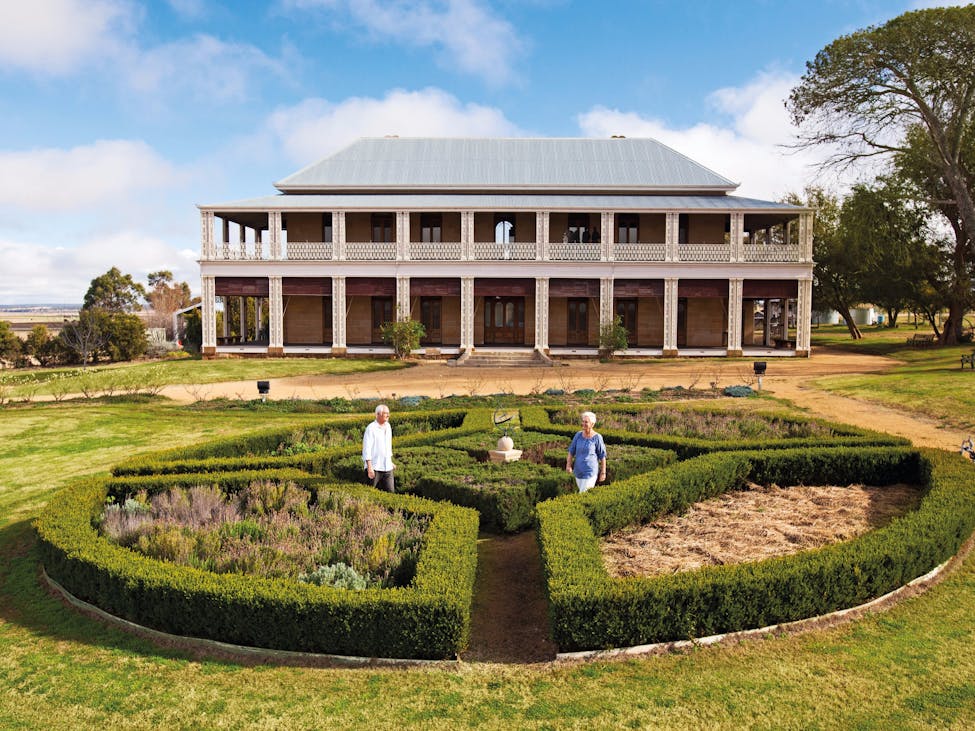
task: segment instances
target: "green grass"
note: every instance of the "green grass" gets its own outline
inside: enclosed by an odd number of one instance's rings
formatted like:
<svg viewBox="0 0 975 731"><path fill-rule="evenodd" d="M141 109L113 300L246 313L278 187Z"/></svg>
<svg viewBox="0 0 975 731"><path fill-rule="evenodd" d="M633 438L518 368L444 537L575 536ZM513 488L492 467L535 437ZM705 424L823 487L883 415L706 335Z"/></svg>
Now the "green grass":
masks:
<svg viewBox="0 0 975 731"><path fill-rule="evenodd" d="M884 373L826 377L814 380L811 385L834 393L884 405L931 417L951 427L975 430L975 373L970 369L960 370L960 355L972 353L974 344L917 349L906 345L905 340L915 330L902 326L892 330L884 328L865 328L863 340L852 341L844 327L841 333L836 326L813 332L813 347L839 348L848 352L888 356L892 359L893 367Z"/></svg>
<svg viewBox="0 0 975 731"><path fill-rule="evenodd" d="M97 391L109 387L118 392L148 384L159 387L174 384L204 384L232 381L240 381L308 375L340 375L400 369L412 365L398 361L366 359L283 358L279 359L220 359L208 360L190 359L114 364L91 367L83 374L80 368L42 369L27 371L19 370L0 375L0 389L6 389L6 397L13 399L60 393L76 393L81 391L83 384L90 383Z"/></svg>
<svg viewBox="0 0 975 731"><path fill-rule="evenodd" d="M975 558L970 558L940 585L889 610L838 628L695 650L687 654L562 665L512 666L467 663L435 669L321 669L244 665L195 658L158 647L84 617L48 595L39 583L35 542L29 523L58 486L74 475L104 470L123 456L259 427L297 425L322 416L231 410L192 411L156 399L137 405L91 402L43 404L0 410L0 729L129 728L376 728L597 729L642 728L888 729L969 728L975 725L975 616ZM914 379L928 380L921 363L929 355L914 363ZM905 380L913 377L905 360Z"/></svg>
<svg viewBox="0 0 975 731"><path fill-rule="evenodd" d="M814 327L811 331L811 344L815 347L825 347L852 352L880 355L890 355L909 348L906 344L907 338L917 333L931 333L932 331L926 323L919 322L916 330L913 324L902 323L896 328L873 326L861 326L862 339L854 340L849 336L849 331L845 325L826 325Z"/></svg>

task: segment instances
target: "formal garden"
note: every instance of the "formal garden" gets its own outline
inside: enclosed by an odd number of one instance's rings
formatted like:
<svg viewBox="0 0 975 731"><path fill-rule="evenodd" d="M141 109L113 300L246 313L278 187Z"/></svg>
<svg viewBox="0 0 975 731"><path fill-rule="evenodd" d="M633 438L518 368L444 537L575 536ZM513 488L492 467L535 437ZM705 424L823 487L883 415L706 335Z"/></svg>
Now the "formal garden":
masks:
<svg viewBox="0 0 975 731"><path fill-rule="evenodd" d="M491 408L437 409L433 403L412 412L397 412L394 431L398 494L381 493L361 485L360 437L367 414L321 416L300 426L273 427L118 460L108 476L80 478L53 497L36 521L39 555L46 577L57 590L120 619L179 638L199 638L253 648L354 658L453 660L468 649L480 536L534 531L541 557L551 636L561 653L642 646L778 625L862 605L921 577L953 557L975 527L975 489L968 464L939 452L915 449L904 439L773 409L738 409L706 400L603 404L600 428L612 456L608 483L581 495L564 466L566 444L577 429L580 404L523 405L504 422L523 454L519 461L497 463L487 459L501 432ZM600 551L607 536L687 512L694 505L723 495L777 486L830 486L836 492L863 485L913 493L903 510L860 534L799 552L655 575L613 576Z"/></svg>

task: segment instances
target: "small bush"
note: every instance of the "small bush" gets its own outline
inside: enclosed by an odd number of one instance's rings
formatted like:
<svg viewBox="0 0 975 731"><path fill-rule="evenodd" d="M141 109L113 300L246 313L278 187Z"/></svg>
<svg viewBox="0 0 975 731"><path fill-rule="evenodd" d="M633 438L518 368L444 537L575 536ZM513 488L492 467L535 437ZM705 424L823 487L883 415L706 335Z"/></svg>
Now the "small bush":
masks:
<svg viewBox="0 0 975 731"><path fill-rule="evenodd" d="M341 562L332 565L320 566L314 571L307 574L303 573L298 576L299 581L320 586L329 586L342 589L361 590L366 588L369 583L368 576L362 576L352 567Z"/></svg>

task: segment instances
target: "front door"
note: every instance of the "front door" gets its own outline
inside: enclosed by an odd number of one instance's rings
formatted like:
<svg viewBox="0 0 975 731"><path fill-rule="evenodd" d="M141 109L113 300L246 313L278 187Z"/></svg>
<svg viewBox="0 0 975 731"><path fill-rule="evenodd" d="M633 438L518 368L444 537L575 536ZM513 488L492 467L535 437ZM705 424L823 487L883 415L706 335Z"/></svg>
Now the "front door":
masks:
<svg viewBox="0 0 975 731"><path fill-rule="evenodd" d="M568 298L567 303L567 345L588 346L588 335L589 331L588 318L588 306L589 302L587 298Z"/></svg>
<svg viewBox="0 0 975 731"><path fill-rule="evenodd" d="M371 299L372 305L371 340L372 344L379 344L383 343L383 339L381 329L383 324L393 321L393 297L374 296Z"/></svg>
<svg viewBox="0 0 975 731"><path fill-rule="evenodd" d="M421 345L438 345L442 344L441 318L442 312L442 297L420 297L420 320L425 330L425 334L421 341Z"/></svg>
<svg viewBox="0 0 975 731"><path fill-rule="evenodd" d="M525 311L524 297L485 297L484 304L484 341L486 345L524 345Z"/></svg>

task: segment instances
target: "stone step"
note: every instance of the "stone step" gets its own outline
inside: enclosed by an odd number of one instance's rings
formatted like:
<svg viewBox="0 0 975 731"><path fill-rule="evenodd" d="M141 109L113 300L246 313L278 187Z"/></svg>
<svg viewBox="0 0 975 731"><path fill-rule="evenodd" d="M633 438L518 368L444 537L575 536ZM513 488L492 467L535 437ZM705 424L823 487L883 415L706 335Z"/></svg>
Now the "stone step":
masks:
<svg viewBox="0 0 975 731"><path fill-rule="evenodd" d="M524 352L499 352L479 353L475 352L464 358L451 362L451 365L482 368L497 367L509 368L514 367L550 367L554 365L552 361L539 355L535 352L530 353Z"/></svg>

